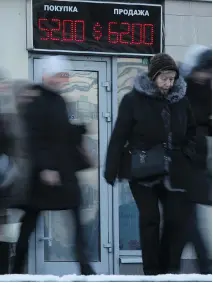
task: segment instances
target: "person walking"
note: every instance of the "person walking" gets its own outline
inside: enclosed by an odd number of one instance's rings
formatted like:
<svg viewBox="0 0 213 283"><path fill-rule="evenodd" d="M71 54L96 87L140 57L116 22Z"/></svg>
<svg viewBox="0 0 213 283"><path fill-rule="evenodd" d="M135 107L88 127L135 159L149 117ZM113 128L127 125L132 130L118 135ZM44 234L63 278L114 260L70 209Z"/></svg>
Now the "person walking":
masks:
<svg viewBox="0 0 213 283"><path fill-rule="evenodd" d="M7 211L4 203L5 199L5 197L4 199L5 194L1 185L3 181L4 177L1 173L0 175L0 274L8 274L9 272L9 256L10 246L8 242L3 241L3 239L1 239L4 235L3 234L3 228L6 223L7 225ZM8 154L8 153L10 146L10 138L7 134L5 127L5 123L0 115L0 157L2 157L2 155ZM5 191L8 188L4 188Z"/></svg>
<svg viewBox="0 0 213 283"><path fill-rule="evenodd" d="M15 233L15 229L11 230L11 226L15 227L16 226L11 219L10 214L8 210L10 207L14 192L18 181L17 177L18 177L17 165L14 160L17 155L18 151L16 147L16 141L18 136L16 134L13 130L13 126L16 119L16 114L12 92L11 81L5 69L0 69L0 274L8 274L10 267L10 257L11 243L14 243L16 240Z"/></svg>
<svg viewBox="0 0 213 283"><path fill-rule="evenodd" d="M95 274L87 255L87 249L80 218L81 192L76 175L76 171L90 165L85 163L81 155L76 153L78 145L80 147L81 138L85 131L84 126L73 126L69 121L64 99L59 95L59 91L64 81L64 59L59 56L51 56L45 62L45 71L43 75L43 84L31 86L30 91L33 94L25 105L24 109L22 109L29 143L29 150L31 161L31 179L30 181L28 203L25 207L25 213L21 220L22 224L19 239L16 248L16 253L12 273L18 274L23 272L28 250L28 240L35 227L41 211L50 210L69 210L74 213L75 235L75 240L77 252L77 260L79 261L81 273L85 275Z"/></svg>
<svg viewBox="0 0 213 283"><path fill-rule="evenodd" d="M211 129L212 125L211 121L212 111L212 91L211 87L212 75L212 50L204 46L198 46L192 46L186 54L186 58L182 64L181 69L187 83L187 90L186 94L191 104L196 122L197 146L197 150L203 158L204 168L209 171L209 174L205 177L208 178L210 184L212 179L211 164L212 155L211 146L212 141L211 134L212 136ZM209 258L209 252L203 236L198 225L197 208L196 204L211 205L212 200L211 193L211 184L207 187L196 185L192 192L192 200L195 201L188 203L191 207L191 214L187 228L188 234L187 241L188 242L183 243L182 251L186 243L191 242L194 246L197 257L198 269L201 274L211 274L212 272L211 260Z"/></svg>

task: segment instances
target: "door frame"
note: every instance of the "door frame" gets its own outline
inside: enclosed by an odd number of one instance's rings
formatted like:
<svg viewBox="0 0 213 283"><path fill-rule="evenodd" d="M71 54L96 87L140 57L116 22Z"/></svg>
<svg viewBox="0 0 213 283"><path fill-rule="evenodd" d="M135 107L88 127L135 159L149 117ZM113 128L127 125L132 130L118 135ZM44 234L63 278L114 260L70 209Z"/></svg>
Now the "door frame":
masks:
<svg viewBox="0 0 213 283"><path fill-rule="evenodd" d="M118 197L114 197L114 194L111 186L107 185L108 195L109 202L108 203L108 217L109 221L108 226L108 239L113 245L112 253L109 253L109 274L119 274L119 238L117 232L118 230L119 218L115 216L118 215L117 208L118 210ZM114 66L112 66L112 62L111 58L107 57L79 56L63 56L70 60L81 61L106 62L107 67L106 70L107 81L111 82L110 83L110 87L111 91L106 91L107 99L107 111L111 113L112 117L114 114L113 108L118 106L114 104L114 89L117 84L116 83L112 83L113 79L113 73L116 77ZM36 233L34 232L31 237L29 244L29 249L27 265L27 269L29 274L36 274ZM59 55L54 53L50 54L41 54L29 53L28 58L28 74L29 80L33 82L34 78L34 59L44 59L52 55ZM107 123L107 137L109 141L112 130L112 123Z"/></svg>

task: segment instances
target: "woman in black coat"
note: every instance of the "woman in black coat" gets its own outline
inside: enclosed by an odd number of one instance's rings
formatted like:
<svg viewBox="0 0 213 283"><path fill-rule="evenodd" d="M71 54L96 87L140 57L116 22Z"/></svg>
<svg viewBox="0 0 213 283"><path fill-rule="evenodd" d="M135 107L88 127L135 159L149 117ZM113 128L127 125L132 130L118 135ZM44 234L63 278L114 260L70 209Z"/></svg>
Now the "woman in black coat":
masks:
<svg viewBox="0 0 213 283"><path fill-rule="evenodd" d="M27 124L28 133L30 141L30 151L32 158L33 169L32 170L32 198L30 198L30 206L36 209L43 210L60 210L69 209L80 206L81 197L77 179L75 174L76 172L76 160L75 155L77 143L76 139L80 140L79 136L81 137L85 132L85 128L79 126L79 132L76 134L77 128L69 122L65 103L62 97L57 93L39 85L32 88L37 91L39 95L34 98L33 102L28 104L25 115L25 120ZM55 172L59 172L61 181L55 186L49 186L40 178L40 174L45 170L49 170Z"/></svg>
<svg viewBox="0 0 213 283"><path fill-rule="evenodd" d="M183 170L191 171L191 156L193 156L194 149L193 138L195 134L195 126L193 117L188 100L185 96L186 92L186 84L183 79L179 76L179 71L173 59L168 54L157 54L152 59L149 68L148 75L143 74L136 79L133 90L129 93L125 95L120 104L116 123L110 141L106 159L105 178L108 183L113 185L116 178L121 179L128 179L131 190L139 211L139 216L140 234L144 274L151 275L179 271L180 248L185 236L183 231L186 224L186 219L189 214L185 191L190 188L192 173L187 180L182 180ZM167 176L153 176L147 179L132 179L131 173L131 152L136 149L139 150L148 150L160 144L167 142L168 134L171 138L170 141L169 156L170 160ZM160 199L163 206L163 216L164 226L161 241L159 235L160 217L158 203ZM171 131L171 135L167 133Z"/></svg>
<svg viewBox="0 0 213 283"><path fill-rule="evenodd" d="M76 236L77 256L80 263L81 273L86 275L94 273L86 253L86 245L84 239L80 218L81 192L75 172L86 166L85 162L77 149L80 144L82 136L86 129L82 126L74 126L69 123L65 102L59 94L51 88L46 86L36 85L30 89L32 96L31 98L22 110L28 137L28 148L31 161L31 178L28 196L28 202L25 208L26 212L21 221L22 223L20 235L17 245L15 258L12 273L22 273L24 268L24 263L27 254L29 237L35 228L39 214L44 210L72 210L74 213ZM57 74L45 78L57 83Z"/></svg>

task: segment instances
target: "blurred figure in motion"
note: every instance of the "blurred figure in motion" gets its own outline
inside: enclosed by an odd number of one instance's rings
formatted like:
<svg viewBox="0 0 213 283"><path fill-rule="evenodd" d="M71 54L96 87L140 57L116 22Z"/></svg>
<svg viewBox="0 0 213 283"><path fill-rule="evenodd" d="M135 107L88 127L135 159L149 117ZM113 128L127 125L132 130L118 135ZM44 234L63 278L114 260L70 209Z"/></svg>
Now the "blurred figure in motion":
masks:
<svg viewBox="0 0 213 283"><path fill-rule="evenodd" d="M180 70L185 78L187 82L187 95L189 100L196 120L197 128L197 134L205 136L211 136L211 131L212 99L212 50L204 46L192 46L186 54L185 60L182 64Z"/></svg>
<svg viewBox="0 0 213 283"><path fill-rule="evenodd" d="M0 175L0 274L5 274L9 273L9 243L2 241L4 239L1 239L3 232L3 227L7 222L7 215L4 203L3 202L4 198L3 197L4 192L2 191L8 188L2 188L3 177L1 173ZM10 138L7 136L5 126L2 118L0 115L0 158L1 159L3 155L8 154L9 148ZM0 164L1 164L1 160L0 160ZM0 171L2 171L1 167Z"/></svg>
<svg viewBox="0 0 213 283"><path fill-rule="evenodd" d="M12 145L12 138L8 130L8 125L5 118L6 118L5 112L12 107L8 107L7 99L11 89L10 86L9 80L6 75L5 70L1 69L0 72L0 274L5 274L9 273L9 257L10 245L5 236L5 225L7 225L8 218L7 211L8 205L9 205L7 196L11 186L11 181L13 177L8 175L10 172L10 167L8 161L8 157L11 151Z"/></svg>
<svg viewBox="0 0 213 283"><path fill-rule="evenodd" d="M25 104L30 99L29 92L27 92L28 96L19 99L18 94L26 92L26 89L33 86L27 81L19 80L20 81L5 80L0 82L0 215L1 213L0 222L0 273L5 274L9 272L10 262L10 244L16 243L19 233L20 223L14 219L11 208L17 208L24 209L28 200L27 191L29 183L30 160L27 148L27 141L25 128L21 114Z"/></svg>
<svg viewBox="0 0 213 283"><path fill-rule="evenodd" d="M26 258L28 250L28 241L32 232L35 228L40 212L44 210L69 210L74 213L75 229L76 231L75 238L77 253L77 259L80 264L80 269L82 274L87 275L95 273L89 262L87 255L87 249L83 234L80 216L81 193L76 175L76 171L89 167L89 162L84 158L82 153L79 149L81 145L82 136L85 132L85 127L80 125L73 126L69 121L65 102L59 94L60 89L62 85L67 79L64 72L66 68L65 61L58 56L47 58L43 78L43 84L31 86L30 91L31 95L29 100L27 95L20 95L19 102L23 106L23 101L27 102L24 107L20 107L25 123L29 144L29 150L31 161L31 178L30 182L28 202L25 206L25 214L21 220L22 224L19 238L16 249L16 254L12 273L23 273Z"/></svg>
<svg viewBox="0 0 213 283"><path fill-rule="evenodd" d="M188 205L191 206L191 215L187 227L188 233L187 242L191 242L195 249L197 255L199 272L203 274L208 274L212 273L212 268L209 256L207 245L198 225L197 210L197 204L212 205L212 194L211 189L212 169L211 165L212 161L212 118L212 86L211 88L212 80L212 50L204 46L195 45L189 48L189 51L186 53L185 60L180 67L180 71L184 76L187 83L187 96L190 102L196 122L197 127L196 128L196 150L200 156L200 160L203 164L203 166L209 173L205 175L210 185L201 184L199 185L195 183L194 187L190 195L190 198L193 202Z"/></svg>

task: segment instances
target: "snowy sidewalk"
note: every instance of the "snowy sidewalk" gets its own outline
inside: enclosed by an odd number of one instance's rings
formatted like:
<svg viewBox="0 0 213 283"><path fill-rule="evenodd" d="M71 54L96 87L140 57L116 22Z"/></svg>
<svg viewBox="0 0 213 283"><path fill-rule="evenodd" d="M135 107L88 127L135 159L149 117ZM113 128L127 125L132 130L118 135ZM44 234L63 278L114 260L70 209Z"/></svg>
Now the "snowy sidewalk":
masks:
<svg viewBox="0 0 213 283"><path fill-rule="evenodd" d="M157 282L212 282L212 275L187 274L177 275L173 275L167 274L169 275L148 276L120 275L102 275L90 276L68 275L62 276L62 277L50 275L6 275L0 276L0 282Z"/></svg>

